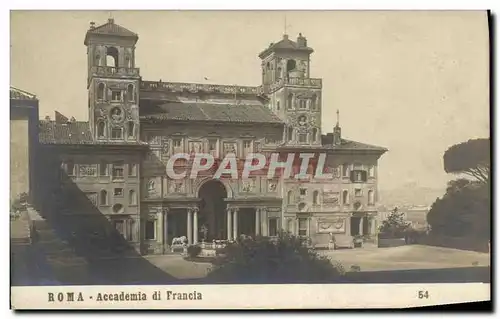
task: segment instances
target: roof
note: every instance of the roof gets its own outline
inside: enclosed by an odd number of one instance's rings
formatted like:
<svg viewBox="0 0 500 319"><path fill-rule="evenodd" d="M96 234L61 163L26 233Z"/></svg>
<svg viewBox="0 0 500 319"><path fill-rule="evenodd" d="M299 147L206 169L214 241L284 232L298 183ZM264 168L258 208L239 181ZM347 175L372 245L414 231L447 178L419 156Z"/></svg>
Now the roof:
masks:
<svg viewBox="0 0 500 319"><path fill-rule="evenodd" d="M323 147L326 147L331 149L340 150L363 150L383 152L387 152L389 149L382 147L378 146L359 142L345 139L341 139L340 145L333 145L333 133L329 133L326 135L322 135L322 143Z"/></svg>
<svg viewBox="0 0 500 319"><path fill-rule="evenodd" d="M93 34L102 35L108 35L133 38L136 42L138 39L138 35L135 33L117 24L115 24L114 19L110 18L107 23L97 27L93 27L91 24L91 28L87 31L85 39L85 45L87 45L88 37Z"/></svg>
<svg viewBox="0 0 500 319"><path fill-rule="evenodd" d="M37 100L36 96L35 95L30 93L16 88L11 86L10 89L10 99L13 100Z"/></svg>
<svg viewBox="0 0 500 319"><path fill-rule="evenodd" d="M119 141L121 142L107 141L94 141L91 133L89 129L89 123L82 121L76 121L64 123L42 120L39 125L39 139L40 143L45 144L79 145L120 145L143 144L136 142L127 142Z"/></svg>
<svg viewBox="0 0 500 319"><path fill-rule="evenodd" d="M282 39L278 42L277 43L273 43L266 49L259 54L259 58L263 58L269 54L270 52L278 50L297 50L311 53L314 51L312 48L305 46L301 46L296 42L288 38L288 35L285 34ZM302 37L301 33L298 37Z"/></svg>
<svg viewBox="0 0 500 319"><path fill-rule="evenodd" d="M150 109L146 114L141 114L141 119L154 120L174 120L207 121L224 122L245 123L269 123L282 124L283 122L269 110L262 105L238 105L223 103L184 103L174 102L160 105Z"/></svg>

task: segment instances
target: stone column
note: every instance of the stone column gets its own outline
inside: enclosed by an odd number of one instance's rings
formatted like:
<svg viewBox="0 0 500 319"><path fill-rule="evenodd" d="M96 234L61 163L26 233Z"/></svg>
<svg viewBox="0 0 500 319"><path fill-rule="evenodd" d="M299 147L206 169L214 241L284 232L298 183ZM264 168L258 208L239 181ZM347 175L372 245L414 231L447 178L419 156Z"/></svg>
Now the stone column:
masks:
<svg viewBox="0 0 500 319"><path fill-rule="evenodd" d="M169 244L168 241L168 208L165 208L163 211L163 231L164 249L164 254L167 250L167 248Z"/></svg>
<svg viewBox="0 0 500 319"><path fill-rule="evenodd" d="M255 234L256 236L260 235L261 228L260 221L260 208L256 208L255 211Z"/></svg>
<svg viewBox="0 0 500 319"><path fill-rule="evenodd" d="M198 242L198 208L194 208L193 211L193 244L197 244Z"/></svg>
<svg viewBox="0 0 500 319"><path fill-rule="evenodd" d="M265 208L261 208L261 218L262 235L265 236L269 236L268 231L268 226L267 209Z"/></svg>
<svg viewBox="0 0 500 319"><path fill-rule="evenodd" d="M187 213L187 232L188 244L191 245L192 243L192 209L190 208L188 208Z"/></svg>
<svg viewBox="0 0 500 319"><path fill-rule="evenodd" d="M232 239L232 231L231 210L232 209L228 208L226 209L227 215L227 240L231 241Z"/></svg>
<svg viewBox="0 0 500 319"><path fill-rule="evenodd" d="M236 240L238 237L238 208L234 208L233 225L233 238Z"/></svg>
<svg viewBox="0 0 500 319"><path fill-rule="evenodd" d="M359 227L359 235L363 235L363 231L364 217L362 217L360 218Z"/></svg>

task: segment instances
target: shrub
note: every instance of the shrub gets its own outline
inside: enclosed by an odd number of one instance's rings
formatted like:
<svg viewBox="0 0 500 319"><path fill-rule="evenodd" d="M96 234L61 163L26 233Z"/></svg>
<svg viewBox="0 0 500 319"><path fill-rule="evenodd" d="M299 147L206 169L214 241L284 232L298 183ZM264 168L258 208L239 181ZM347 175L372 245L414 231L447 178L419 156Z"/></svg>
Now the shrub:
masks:
<svg viewBox="0 0 500 319"><path fill-rule="evenodd" d="M187 251L188 255L190 258L194 258L198 256L201 252L202 248L200 246L194 245L190 245L192 246L188 246Z"/></svg>
<svg viewBox="0 0 500 319"><path fill-rule="evenodd" d="M344 273L343 267L338 262L334 265L328 257L319 255L314 251L304 246L299 238L286 234L282 234L277 238L271 239L267 237L246 238L234 243L228 244L224 250L224 254L217 256L213 263L212 271L207 276L208 281L214 283L293 283L330 282L334 281Z"/></svg>

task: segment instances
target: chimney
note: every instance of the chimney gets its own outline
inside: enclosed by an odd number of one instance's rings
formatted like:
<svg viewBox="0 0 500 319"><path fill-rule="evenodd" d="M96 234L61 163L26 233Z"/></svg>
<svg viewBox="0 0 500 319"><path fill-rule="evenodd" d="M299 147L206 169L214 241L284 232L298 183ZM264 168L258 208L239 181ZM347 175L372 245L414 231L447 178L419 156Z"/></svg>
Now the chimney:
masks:
<svg viewBox="0 0 500 319"><path fill-rule="evenodd" d="M332 142L334 146L338 146L341 145L341 128L339 124L339 110L337 110L337 122L334 128L333 129L333 140Z"/></svg>
<svg viewBox="0 0 500 319"><path fill-rule="evenodd" d="M112 17L108 18L108 23L113 24L114 24L114 18L110 18Z"/></svg>
<svg viewBox="0 0 500 319"><path fill-rule="evenodd" d="M90 30L94 30L95 28L95 22L91 21L93 22L90 22Z"/></svg>
<svg viewBox="0 0 500 319"><path fill-rule="evenodd" d="M50 116L46 115L48 116L45 116L45 120L47 121L50 121L50 119L51 121Z"/></svg>
<svg viewBox="0 0 500 319"><path fill-rule="evenodd" d="M289 38L290 37L286 34L283 35L283 40L288 40Z"/></svg>
<svg viewBox="0 0 500 319"><path fill-rule="evenodd" d="M297 43L299 47L307 47L307 39L305 37L304 38L300 32L299 35L297 38Z"/></svg>

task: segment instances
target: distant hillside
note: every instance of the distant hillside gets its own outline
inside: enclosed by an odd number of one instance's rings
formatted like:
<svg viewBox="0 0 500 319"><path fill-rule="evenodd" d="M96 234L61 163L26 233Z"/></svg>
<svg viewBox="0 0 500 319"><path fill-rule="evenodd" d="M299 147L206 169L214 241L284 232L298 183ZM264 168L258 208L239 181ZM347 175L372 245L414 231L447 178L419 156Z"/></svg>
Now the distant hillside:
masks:
<svg viewBox="0 0 500 319"><path fill-rule="evenodd" d="M382 205L391 207L393 206L416 205L431 205L435 201L437 197L441 197L445 194L445 189L423 187L419 187L415 185L406 185L397 189L385 190L380 189L379 194L379 204Z"/></svg>

